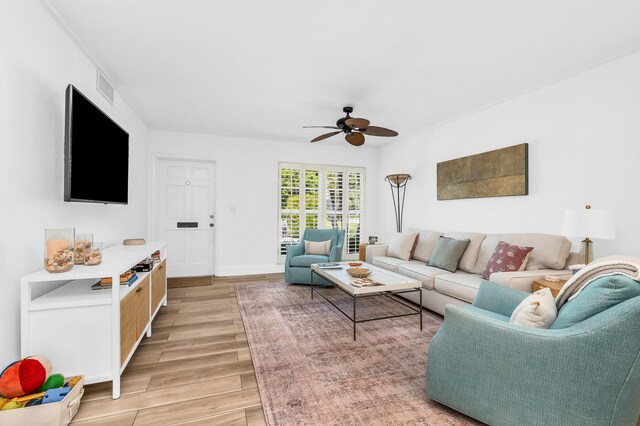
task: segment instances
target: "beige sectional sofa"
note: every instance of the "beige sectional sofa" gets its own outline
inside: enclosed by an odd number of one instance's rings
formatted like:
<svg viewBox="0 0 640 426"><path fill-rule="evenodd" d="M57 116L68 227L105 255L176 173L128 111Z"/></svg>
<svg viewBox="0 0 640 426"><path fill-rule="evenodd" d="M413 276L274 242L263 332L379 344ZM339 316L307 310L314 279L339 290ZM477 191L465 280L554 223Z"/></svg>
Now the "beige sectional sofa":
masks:
<svg viewBox="0 0 640 426"><path fill-rule="evenodd" d="M419 237L411 260L407 261L393 257L387 256L387 245L368 245L366 252L366 262L420 280L423 285L423 306L443 315L445 304L453 304L463 306L472 302L482 281L482 274L499 241L521 246L535 247L530 254L525 270L514 272L498 272L491 275L488 280L504 286L530 292L534 280L550 275L567 278L572 271L565 269L567 264L577 263L577 254L570 253L571 242L563 236L531 233L497 234L487 234L463 232L440 232L414 229L408 232L419 232ZM470 241L458 264L458 270L454 273L427 265L434 248L441 236L459 239L469 239ZM408 299L418 303L418 296L406 295Z"/></svg>

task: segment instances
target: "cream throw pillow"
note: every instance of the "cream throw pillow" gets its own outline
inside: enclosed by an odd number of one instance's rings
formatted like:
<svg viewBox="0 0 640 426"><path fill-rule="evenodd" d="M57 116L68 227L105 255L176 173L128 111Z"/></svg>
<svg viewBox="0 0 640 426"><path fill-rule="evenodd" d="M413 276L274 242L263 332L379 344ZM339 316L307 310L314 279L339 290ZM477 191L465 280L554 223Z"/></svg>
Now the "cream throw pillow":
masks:
<svg viewBox="0 0 640 426"><path fill-rule="evenodd" d="M387 256L392 257L398 258L406 261L410 260L416 241L417 236L418 238L419 233L415 233L403 234L397 233L391 240L389 247L387 251Z"/></svg>
<svg viewBox="0 0 640 426"><path fill-rule="evenodd" d="M553 297L549 288L544 288L533 293L527 297L516 307L511 316L510 323L517 324L529 327L548 329L553 323L557 316L557 308Z"/></svg>
<svg viewBox="0 0 640 426"><path fill-rule="evenodd" d="M324 241L320 242L308 241L304 240L305 248L305 255L329 255L331 246L331 240Z"/></svg>

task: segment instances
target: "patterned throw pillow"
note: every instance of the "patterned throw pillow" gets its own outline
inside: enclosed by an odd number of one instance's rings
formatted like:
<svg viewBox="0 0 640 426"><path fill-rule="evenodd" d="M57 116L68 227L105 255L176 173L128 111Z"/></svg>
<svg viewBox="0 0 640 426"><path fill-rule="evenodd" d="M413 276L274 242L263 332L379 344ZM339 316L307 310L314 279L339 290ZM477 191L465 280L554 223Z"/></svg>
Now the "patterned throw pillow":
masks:
<svg viewBox="0 0 640 426"><path fill-rule="evenodd" d="M529 254L534 248L532 247L522 247L509 244L501 240L496 247L493 254L487 264L481 278L488 279L492 273L499 272L512 272L524 270Z"/></svg>

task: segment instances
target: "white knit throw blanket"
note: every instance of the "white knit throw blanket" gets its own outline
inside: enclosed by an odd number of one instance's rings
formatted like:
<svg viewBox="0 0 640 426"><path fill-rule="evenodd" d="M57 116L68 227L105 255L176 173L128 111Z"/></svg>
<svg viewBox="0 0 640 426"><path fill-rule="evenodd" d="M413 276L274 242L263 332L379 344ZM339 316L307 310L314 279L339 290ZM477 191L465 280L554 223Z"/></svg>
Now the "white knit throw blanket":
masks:
<svg viewBox="0 0 640 426"><path fill-rule="evenodd" d="M557 308L560 309L564 303L575 298L586 286L597 279L605 276L618 275L623 275L640 282L640 259L620 255L604 257L593 262L583 268L570 278L564 285L555 300Z"/></svg>

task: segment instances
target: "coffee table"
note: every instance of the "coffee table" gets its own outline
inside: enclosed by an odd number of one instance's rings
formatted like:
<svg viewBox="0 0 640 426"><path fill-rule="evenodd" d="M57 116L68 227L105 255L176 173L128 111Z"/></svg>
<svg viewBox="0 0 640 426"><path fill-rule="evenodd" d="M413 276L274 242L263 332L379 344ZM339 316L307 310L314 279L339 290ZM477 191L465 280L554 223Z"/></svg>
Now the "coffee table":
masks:
<svg viewBox="0 0 640 426"><path fill-rule="evenodd" d="M350 267L346 261L340 264L340 269L324 269L315 264L311 264L311 298L313 299L314 292L321 296L345 316L353 322L353 339L356 340L356 324L364 322L387 319L419 314L420 320L420 330L423 329L422 308L422 285L420 281L378 267L364 262L360 267L369 269L373 272L367 277L384 284L379 286L357 287L351 284L356 279L345 271ZM357 299L373 296L385 296L410 309L412 312L408 313L357 320ZM353 318L318 290L318 286L314 284L314 276L320 276L353 298ZM420 303L418 309L398 299L396 295L418 291Z"/></svg>

